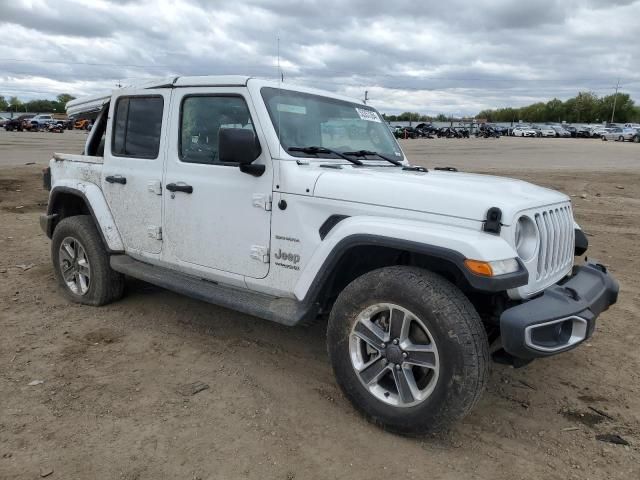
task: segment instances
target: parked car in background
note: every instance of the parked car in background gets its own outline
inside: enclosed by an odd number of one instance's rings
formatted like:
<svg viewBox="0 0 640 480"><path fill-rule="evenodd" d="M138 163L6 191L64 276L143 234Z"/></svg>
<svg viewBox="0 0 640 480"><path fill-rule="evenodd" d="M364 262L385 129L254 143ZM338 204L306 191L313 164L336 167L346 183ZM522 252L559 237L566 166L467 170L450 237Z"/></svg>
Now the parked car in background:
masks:
<svg viewBox="0 0 640 480"><path fill-rule="evenodd" d="M574 126L566 125L562 125L562 128L568 132L572 138L576 138L578 135L578 129Z"/></svg>
<svg viewBox="0 0 640 480"><path fill-rule="evenodd" d="M512 136L529 137L534 137L538 136L538 132L534 129L529 127L519 126L512 128L511 134Z"/></svg>
<svg viewBox="0 0 640 480"><path fill-rule="evenodd" d="M505 130L508 132L508 129L489 124L481 124L476 131L475 134L476 137L489 138L499 138Z"/></svg>
<svg viewBox="0 0 640 480"><path fill-rule="evenodd" d="M591 134L589 135L593 138L601 138L603 134L607 132L611 127L607 127L603 126L599 125L601 126L596 126L591 129Z"/></svg>
<svg viewBox="0 0 640 480"><path fill-rule="evenodd" d="M22 131L30 127L30 120L36 115L30 114L24 114L19 116L12 119L5 123L4 127L6 131L12 131L16 130L18 131Z"/></svg>
<svg viewBox="0 0 640 480"><path fill-rule="evenodd" d="M618 127L610 127L608 128L601 129L600 137L604 142L609 140L616 141L622 139L622 129Z"/></svg>
<svg viewBox="0 0 640 480"><path fill-rule="evenodd" d="M557 137L570 137L572 136L571 132L570 132L564 127L556 125L550 125L552 126L548 126L553 130L554 130L556 138Z"/></svg>
<svg viewBox="0 0 640 480"><path fill-rule="evenodd" d="M577 128L576 132L576 136L580 138L590 138L591 136L591 132L592 128L588 126L584 126L575 127Z"/></svg>
<svg viewBox="0 0 640 480"><path fill-rule="evenodd" d="M635 134L637 134L637 130L632 128L626 128L615 127L611 128L608 128L606 132L601 135L601 139L604 141L632 141Z"/></svg>
<svg viewBox="0 0 640 480"><path fill-rule="evenodd" d="M91 121L88 119L79 119L75 121L74 128L76 129L89 130L91 125Z"/></svg>
<svg viewBox="0 0 640 480"><path fill-rule="evenodd" d="M552 128L551 127L546 125L540 126L536 125L532 125L531 128L534 129L539 137L556 137L556 131Z"/></svg>
<svg viewBox="0 0 640 480"><path fill-rule="evenodd" d="M10 120L10 118L2 116L0 116L0 127L4 127L6 123Z"/></svg>
<svg viewBox="0 0 640 480"><path fill-rule="evenodd" d="M640 128L630 127L625 127L627 128L623 128L623 141L634 141L634 137L638 136L638 131L640 131Z"/></svg>
<svg viewBox="0 0 640 480"><path fill-rule="evenodd" d="M38 114L33 117L24 128L35 131L46 128L50 124L55 122L53 115L49 114Z"/></svg>
<svg viewBox="0 0 640 480"><path fill-rule="evenodd" d="M398 138L404 139L409 138L413 139L418 138L422 134L415 129L416 128L410 127L399 127L394 133L395 137Z"/></svg>
<svg viewBox="0 0 640 480"><path fill-rule="evenodd" d="M487 124L487 128L488 127L493 130L496 134L501 135L508 135L509 133L509 128L505 126L502 126L494 124Z"/></svg>
<svg viewBox="0 0 640 480"><path fill-rule="evenodd" d="M38 127L43 127L50 123L54 123L54 119L53 115L49 114L39 114L34 116L31 120L30 124L37 124Z"/></svg>
<svg viewBox="0 0 640 480"><path fill-rule="evenodd" d="M636 128L635 131L636 131L631 140L632 141L635 143L640 143L640 128Z"/></svg>

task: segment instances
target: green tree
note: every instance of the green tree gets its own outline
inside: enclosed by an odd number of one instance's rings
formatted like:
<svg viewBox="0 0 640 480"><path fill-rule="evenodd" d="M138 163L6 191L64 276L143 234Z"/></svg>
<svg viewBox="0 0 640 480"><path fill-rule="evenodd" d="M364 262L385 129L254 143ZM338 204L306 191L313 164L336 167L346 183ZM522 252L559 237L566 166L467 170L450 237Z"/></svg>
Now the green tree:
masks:
<svg viewBox="0 0 640 480"><path fill-rule="evenodd" d="M560 122L564 119L564 106L562 101L556 98L555 98L545 104L545 119L543 120L548 120Z"/></svg>
<svg viewBox="0 0 640 480"><path fill-rule="evenodd" d="M70 101L74 99L75 99L75 97L69 94L64 93L62 94L61 94L56 97L57 101L56 103L55 110L57 112L64 112L66 109L66 104Z"/></svg>
<svg viewBox="0 0 640 480"><path fill-rule="evenodd" d="M4 111L8 110L8 102L6 101L4 96L0 95L0 111Z"/></svg>
<svg viewBox="0 0 640 480"><path fill-rule="evenodd" d="M62 103L65 104L72 100L74 100L76 97L66 93L65 93L58 95L56 98L58 103Z"/></svg>
<svg viewBox="0 0 640 480"><path fill-rule="evenodd" d="M598 97L592 92L579 92L575 100L575 107L577 115L577 122L587 122L591 123L603 119L599 118L598 105Z"/></svg>
<svg viewBox="0 0 640 480"><path fill-rule="evenodd" d="M484 118L493 122L510 122L520 120L531 122L539 122L552 121L556 122L565 121L572 123L581 122L588 123L610 121L613 110L614 97L616 105L614 122L627 122L640 121L640 111L628 93L618 93L617 97L613 94L600 98L592 92L579 92L577 96L563 102L556 98L545 103L541 102L517 108L502 108L494 110L482 110L475 118Z"/></svg>
<svg viewBox="0 0 640 480"><path fill-rule="evenodd" d="M598 114L601 121L610 121L613 112L614 100L615 98L615 114L613 122L627 122L632 121L635 111L634 101L631 99L629 94L622 93L618 93L617 96L614 94L606 96L600 99L598 107Z"/></svg>
<svg viewBox="0 0 640 480"><path fill-rule="evenodd" d="M9 109L12 111L17 111L22 109L23 103L15 96L11 96L8 101L9 105Z"/></svg>

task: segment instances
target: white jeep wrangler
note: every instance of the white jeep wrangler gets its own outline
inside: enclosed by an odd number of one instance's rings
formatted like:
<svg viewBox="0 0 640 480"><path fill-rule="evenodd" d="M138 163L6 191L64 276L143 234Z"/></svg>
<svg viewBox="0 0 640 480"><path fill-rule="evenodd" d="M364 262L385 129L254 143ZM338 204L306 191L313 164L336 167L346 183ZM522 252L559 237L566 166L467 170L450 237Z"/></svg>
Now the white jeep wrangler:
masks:
<svg viewBox="0 0 640 480"><path fill-rule="evenodd" d="M391 431L412 434L438 430L461 418L476 404L487 382L490 356L518 364L571 349L593 334L596 317L617 300L618 285L603 266L590 262L574 267L574 255L584 254L588 241L574 221L568 196L517 180L411 166L378 111L360 102L330 93L238 76L172 78L68 103L68 114L97 116L82 155L54 154L44 180L50 191L48 211L40 223L51 240L54 271L66 295L75 302L102 306L123 296L125 274L198 299L291 326L328 316L327 343L330 361L343 392L367 418Z"/></svg>

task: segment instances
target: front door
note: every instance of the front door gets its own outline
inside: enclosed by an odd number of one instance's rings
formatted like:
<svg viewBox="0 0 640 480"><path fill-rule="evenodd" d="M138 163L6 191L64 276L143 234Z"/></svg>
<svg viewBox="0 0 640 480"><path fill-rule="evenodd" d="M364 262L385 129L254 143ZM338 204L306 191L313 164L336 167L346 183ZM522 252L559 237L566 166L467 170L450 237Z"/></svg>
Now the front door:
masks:
<svg viewBox="0 0 640 480"><path fill-rule="evenodd" d="M163 139L168 117L170 94L170 90L142 90L140 91L125 91L111 102L107 130L104 162L102 176L102 189L128 254L144 256L160 254L162 243L161 238L162 198L161 183L165 151Z"/></svg>
<svg viewBox="0 0 640 480"><path fill-rule="evenodd" d="M223 272L257 278L265 278L269 269L270 213L273 170L261 129L254 121L256 117L250 102L245 99L246 88L216 88L216 94L206 93L202 88L176 89L174 93L166 168L163 185L164 213L164 242L163 259L167 262L209 272L214 276ZM266 165L265 172L257 177L241 172L237 164L223 163L219 159L218 132L225 128L245 128L253 131L262 147L261 153L254 163Z"/></svg>

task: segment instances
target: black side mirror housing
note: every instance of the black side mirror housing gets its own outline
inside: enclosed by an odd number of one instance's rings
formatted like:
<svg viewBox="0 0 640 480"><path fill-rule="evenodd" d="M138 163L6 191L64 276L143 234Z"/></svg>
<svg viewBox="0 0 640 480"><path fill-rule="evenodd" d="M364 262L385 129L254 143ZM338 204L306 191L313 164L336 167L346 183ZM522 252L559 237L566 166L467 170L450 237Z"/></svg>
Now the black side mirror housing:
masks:
<svg viewBox="0 0 640 480"><path fill-rule="evenodd" d="M219 130L219 160L224 163L250 164L259 156L261 151L253 130L238 128L224 128Z"/></svg>
<svg viewBox="0 0 640 480"><path fill-rule="evenodd" d="M242 172L255 176L261 176L265 170L265 165L254 165L253 163L261 153L261 149L253 130L238 128L225 128L219 130L219 158L222 163L237 163Z"/></svg>

